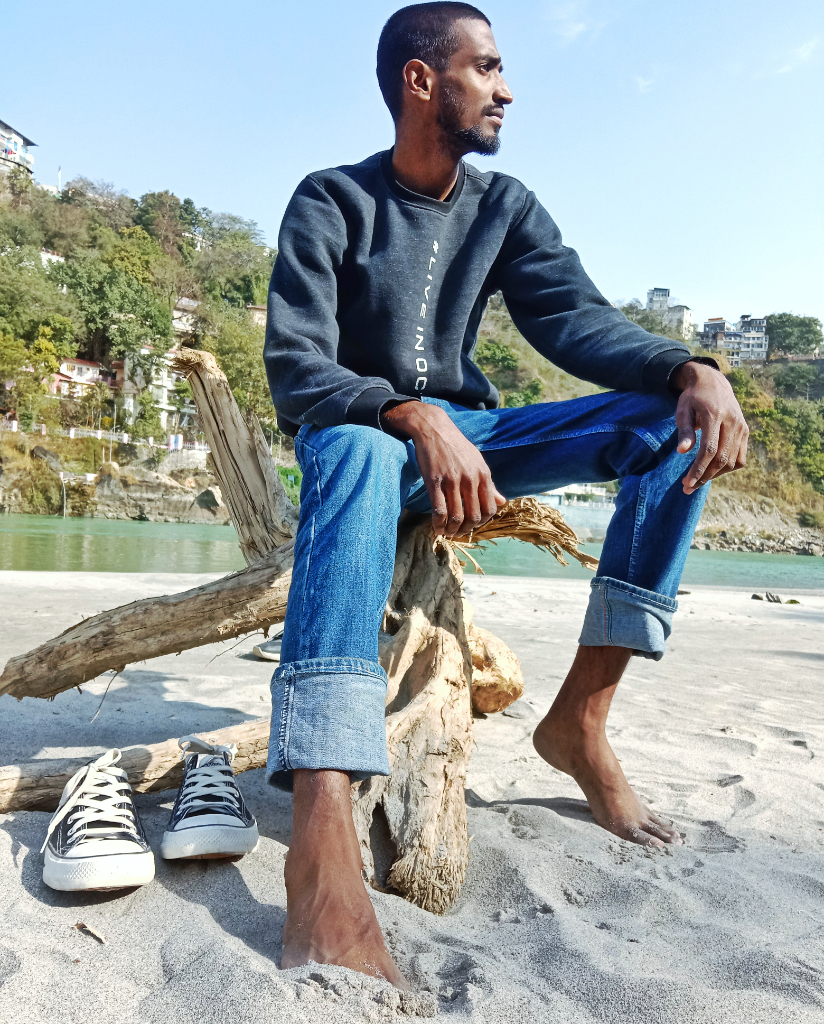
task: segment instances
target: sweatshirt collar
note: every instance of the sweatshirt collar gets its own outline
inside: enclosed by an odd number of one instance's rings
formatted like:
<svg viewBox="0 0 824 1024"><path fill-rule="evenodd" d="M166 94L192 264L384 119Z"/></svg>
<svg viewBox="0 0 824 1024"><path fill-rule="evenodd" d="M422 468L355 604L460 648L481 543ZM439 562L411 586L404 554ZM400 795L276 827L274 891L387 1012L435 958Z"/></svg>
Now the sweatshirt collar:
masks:
<svg viewBox="0 0 824 1024"><path fill-rule="evenodd" d="M464 161L459 162L457 179L449 198L445 201L439 201L417 193L406 188L399 183L395 177L392 162L394 149L390 149L381 154L381 169L388 189L399 199L407 203L445 215L451 212L459 199L463 189L466 175Z"/></svg>

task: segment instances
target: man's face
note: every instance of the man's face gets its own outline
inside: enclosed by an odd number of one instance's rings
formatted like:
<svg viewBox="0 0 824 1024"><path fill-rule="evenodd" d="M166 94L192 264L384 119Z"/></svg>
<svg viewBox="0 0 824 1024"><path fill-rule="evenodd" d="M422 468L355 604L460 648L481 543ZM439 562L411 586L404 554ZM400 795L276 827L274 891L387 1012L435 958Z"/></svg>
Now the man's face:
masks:
<svg viewBox="0 0 824 1024"><path fill-rule="evenodd" d="M502 76L502 64L490 27L480 20L465 20L457 23L456 30L461 41L459 49L453 54L449 69L439 74L437 81L438 122L444 133L448 145L458 155L475 152L485 155L495 155L500 145L498 134L502 125L505 106L512 102L513 98Z"/></svg>

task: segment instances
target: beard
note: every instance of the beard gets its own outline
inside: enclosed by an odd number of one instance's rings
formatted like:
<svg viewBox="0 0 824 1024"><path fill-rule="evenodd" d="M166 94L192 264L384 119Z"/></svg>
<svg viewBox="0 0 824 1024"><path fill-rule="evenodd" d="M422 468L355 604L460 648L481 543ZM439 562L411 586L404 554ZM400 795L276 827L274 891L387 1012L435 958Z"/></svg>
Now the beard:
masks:
<svg viewBox="0 0 824 1024"><path fill-rule="evenodd" d="M463 127L466 111L466 107L459 94L445 82L440 90L440 106L437 121L443 132L447 146L459 157L472 152L493 157L500 150L499 126L495 127L492 134L485 134L480 123L469 127ZM500 108L493 106L483 110L483 114L500 112Z"/></svg>

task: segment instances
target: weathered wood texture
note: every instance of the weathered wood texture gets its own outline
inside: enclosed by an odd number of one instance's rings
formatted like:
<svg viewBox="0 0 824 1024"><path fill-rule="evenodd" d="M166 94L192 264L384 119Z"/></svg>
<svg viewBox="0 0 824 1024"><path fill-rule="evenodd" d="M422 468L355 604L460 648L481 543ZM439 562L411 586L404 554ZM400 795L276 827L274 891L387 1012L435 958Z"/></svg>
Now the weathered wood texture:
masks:
<svg viewBox="0 0 824 1024"><path fill-rule="evenodd" d="M200 424L208 441L222 493L229 507L233 523L238 533L241 549L249 566L267 556L269 552L292 539L296 532L297 512L285 492L257 419L252 415L244 417L231 391L226 377L211 354L205 351L183 348L175 356L174 368L186 374L196 402Z"/></svg>
<svg viewBox="0 0 824 1024"><path fill-rule="evenodd" d="M392 776L371 778L353 788L353 810L368 881L377 887L392 889L422 908L442 914L454 901L464 880L468 859L464 789L472 739L470 688L472 665L465 634L461 567L449 542L433 539L428 529L419 527L400 537L393 581L381 636L380 657L388 676L386 733Z"/></svg>
<svg viewBox="0 0 824 1024"><path fill-rule="evenodd" d="M85 682L108 670L121 670L128 664L235 637L282 621L285 615L293 558L293 545L290 541L248 569L183 593L141 600L89 617L33 650L9 659L0 678L0 694L9 694L19 699L30 696L47 698Z"/></svg>
<svg viewBox="0 0 824 1024"><path fill-rule="evenodd" d="M23 810L40 810L53 811L58 805L63 788L72 776L92 759L88 756L83 758L35 760L18 766L0 767L0 813ZM162 743L124 748L118 767L127 771L131 787L137 792L161 791L179 786L182 776L181 752L175 738ZM202 735L212 743L237 744L238 752L234 763L236 773L265 765L269 732L269 719L245 723Z"/></svg>

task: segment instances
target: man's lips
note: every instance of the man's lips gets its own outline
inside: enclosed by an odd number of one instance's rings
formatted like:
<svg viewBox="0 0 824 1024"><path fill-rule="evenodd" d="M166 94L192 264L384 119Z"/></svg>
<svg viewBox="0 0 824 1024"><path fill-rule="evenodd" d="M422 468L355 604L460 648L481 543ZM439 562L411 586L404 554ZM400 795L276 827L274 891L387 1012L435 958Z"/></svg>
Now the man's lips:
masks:
<svg viewBox="0 0 824 1024"><path fill-rule="evenodd" d="M503 122L504 113L501 109L501 111L496 111L488 112L484 115L495 123L500 127Z"/></svg>

